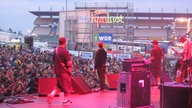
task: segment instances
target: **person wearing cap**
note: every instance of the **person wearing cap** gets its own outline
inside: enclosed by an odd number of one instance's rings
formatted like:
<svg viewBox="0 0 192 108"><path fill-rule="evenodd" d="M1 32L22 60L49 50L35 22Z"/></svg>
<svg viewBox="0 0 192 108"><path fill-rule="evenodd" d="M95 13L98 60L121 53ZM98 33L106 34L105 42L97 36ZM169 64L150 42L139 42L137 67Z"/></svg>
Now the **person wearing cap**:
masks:
<svg viewBox="0 0 192 108"><path fill-rule="evenodd" d="M184 36L183 35L180 39L180 41L183 45L183 51L181 52L179 52L173 48L171 49L174 51L179 55L182 57L182 62L180 68L181 74L180 78L180 82L186 81L185 80L185 78L189 78L190 74L189 76L189 73L187 73L187 69L192 66L192 42Z"/></svg>
<svg viewBox="0 0 192 108"><path fill-rule="evenodd" d="M157 40L153 40L152 43L153 48L152 48L151 53L150 57L151 56L149 60L151 61L150 70L151 74L153 75L157 82L157 85L160 85L161 81L160 77L161 75L162 69L162 65L163 53L162 48L159 47L158 42Z"/></svg>
<svg viewBox="0 0 192 108"><path fill-rule="evenodd" d="M50 104L52 103L53 98L57 92L58 93L59 91L63 91L64 93L64 99L65 99L63 103L63 104L67 104L72 103L72 101L68 99L69 91L70 93L71 83L72 67L72 62L69 51L66 48L66 38L62 37L59 40L59 45L58 47L54 49L53 58L54 67L54 71L56 75L57 82L56 86L50 94L48 94L47 102Z"/></svg>
<svg viewBox="0 0 192 108"><path fill-rule="evenodd" d="M98 71L97 72L100 82L100 90L104 90L105 88L105 81L106 67L105 62L106 64L107 54L104 48L103 47L103 42L99 41L101 42L98 42L98 48L99 48L96 53L95 58L94 72Z"/></svg>

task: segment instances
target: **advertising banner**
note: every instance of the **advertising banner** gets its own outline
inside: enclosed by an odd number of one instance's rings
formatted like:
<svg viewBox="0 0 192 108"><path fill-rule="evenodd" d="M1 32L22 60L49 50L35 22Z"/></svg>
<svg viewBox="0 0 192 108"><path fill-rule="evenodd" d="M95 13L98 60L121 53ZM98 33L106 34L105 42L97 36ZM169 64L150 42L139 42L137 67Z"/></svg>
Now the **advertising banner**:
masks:
<svg viewBox="0 0 192 108"><path fill-rule="evenodd" d="M112 33L100 33L98 37L99 39L99 41L101 41L106 44L111 44L113 41Z"/></svg>
<svg viewBox="0 0 192 108"><path fill-rule="evenodd" d="M85 59L93 59L93 52L80 52L80 56Z"/></svg>

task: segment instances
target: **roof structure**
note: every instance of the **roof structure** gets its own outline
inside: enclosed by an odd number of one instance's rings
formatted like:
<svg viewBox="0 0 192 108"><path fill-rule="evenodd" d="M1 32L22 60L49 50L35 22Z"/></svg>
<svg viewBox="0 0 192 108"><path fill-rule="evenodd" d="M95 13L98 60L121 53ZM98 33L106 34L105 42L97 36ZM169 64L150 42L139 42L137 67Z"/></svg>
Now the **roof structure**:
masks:
<svg viewBox="0 0 192 108"><path fill-rule="evenodd" d="M59 11L28 11L34 15L39 16L59 16Z"/></svg>

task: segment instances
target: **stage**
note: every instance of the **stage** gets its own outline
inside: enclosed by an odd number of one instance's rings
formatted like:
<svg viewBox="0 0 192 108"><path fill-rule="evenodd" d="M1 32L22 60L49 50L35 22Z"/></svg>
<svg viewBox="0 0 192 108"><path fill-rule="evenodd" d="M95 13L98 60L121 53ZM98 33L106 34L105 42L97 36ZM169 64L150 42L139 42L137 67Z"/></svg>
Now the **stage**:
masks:
<svg viewBox="0 0 192 108"><path fill-rule="evenodd" d="M63 95L61 92L59 96L53 98L53 103L50 105L47 104L47 97L43 96L33 95L29 95L14 97L6 97L0 104L0 108L49 108L47 107L52 108L121 108L117 106L117 90L104 90L106 91L93 92L85 94L70 94L70 98L73 102L72 105L63 105L62 103L63 99ZM156 86L152 86L151 89L151 108L160 108L160 89ZM6 102L8 101L15 98L16 99L20 98L22 99L25 97L27 97L25 98L34 102L29 103L15 104L10 104Z"/></svg>

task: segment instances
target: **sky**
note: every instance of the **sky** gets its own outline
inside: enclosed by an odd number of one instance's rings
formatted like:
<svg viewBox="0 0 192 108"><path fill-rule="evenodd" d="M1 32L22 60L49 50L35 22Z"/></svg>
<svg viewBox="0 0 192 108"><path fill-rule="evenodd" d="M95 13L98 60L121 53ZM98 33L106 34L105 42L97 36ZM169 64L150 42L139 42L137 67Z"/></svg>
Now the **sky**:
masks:
<svg viewBox="0 0 192 108"><path fill-rule="evenodd" d="M86 3L89 4L97 3L122 4L129 3L133 4L134 11L137 12L150 12L161 12L163 8L163 12L174 12L174 9L176 12L183 13L192 13L192 0L5 0L0 0L0 28L6 31L10 28L14 31L19 32L17 31L21 31L24 35L28 35L30 31L32 31L34 24L33 24L36 17L28 11L38 11L39 8L42 11L49 11L52 7L52 11L60 11L64 9L66 9L66 1L67 1L67 10L73 10L75 6L75 3L78 4L82 5Z"/></svg>

